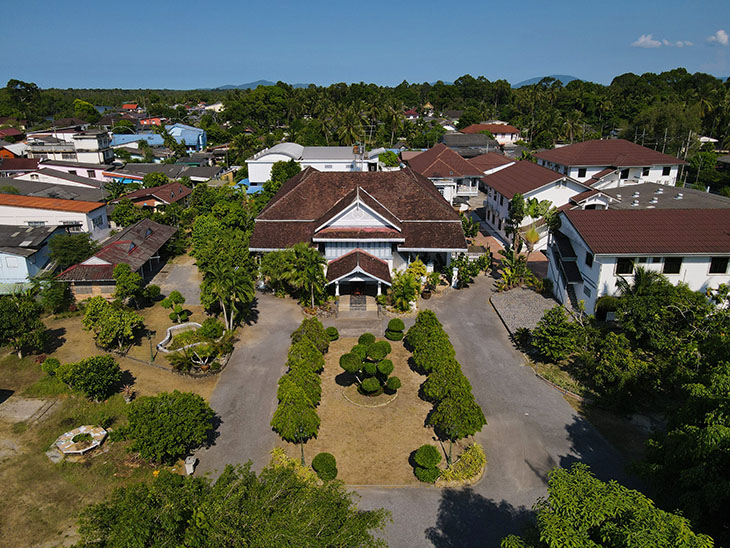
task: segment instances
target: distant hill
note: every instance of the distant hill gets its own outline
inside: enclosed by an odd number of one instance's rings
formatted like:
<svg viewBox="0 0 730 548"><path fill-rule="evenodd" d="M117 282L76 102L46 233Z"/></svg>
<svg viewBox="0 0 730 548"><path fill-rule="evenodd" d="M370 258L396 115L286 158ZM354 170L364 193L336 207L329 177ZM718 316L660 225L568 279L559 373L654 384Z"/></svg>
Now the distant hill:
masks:
<svg viewBox="0 0 730 548"><path fill-rule="evenodd" d="M512 85L512 88L519 88L524 86L536 84L540 82L546 76L541 76L522 81L518 83ZM562 84L565 85L574 80L581 80L575 76L567 75L549 75L548 77L561 81Z"/></svg>
<svg viewBox="0 0 730 548"><path fill-rule="evenodd" d="M238 85L224 85L213 89L221 90L244 89L254 89L259 86L274 86L276 82L265 80L258 80L256 81L242 84ZM297 83L292 85L292 87L297 88L304 88L309 86L309 84Z"/></svg>

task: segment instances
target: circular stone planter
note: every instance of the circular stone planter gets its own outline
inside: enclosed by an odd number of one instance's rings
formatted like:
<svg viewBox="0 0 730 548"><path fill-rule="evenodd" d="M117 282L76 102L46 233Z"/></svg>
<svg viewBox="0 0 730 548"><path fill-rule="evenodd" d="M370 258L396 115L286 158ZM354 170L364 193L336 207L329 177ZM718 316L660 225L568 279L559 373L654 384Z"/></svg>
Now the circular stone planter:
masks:
<svg viewBox="0 0 730 548"><path fill-rule="evenodd" d="M67 432L63 434L55 441L55 445L58 450L65 455L82 455L100 446L106 437L107 433L106 430L100 427L91 425L84 425ZM89 434L92 438L90 442L73 442L73 437L79 434Z"/></svg>

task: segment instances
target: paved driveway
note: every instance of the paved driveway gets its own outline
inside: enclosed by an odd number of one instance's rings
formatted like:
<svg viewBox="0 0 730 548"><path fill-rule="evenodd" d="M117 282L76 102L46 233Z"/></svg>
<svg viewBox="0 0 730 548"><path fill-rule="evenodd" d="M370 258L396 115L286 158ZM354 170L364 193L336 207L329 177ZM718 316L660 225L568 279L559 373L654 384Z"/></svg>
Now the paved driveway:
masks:
<svg viewBox="0 0 730 548"><path fill-rule="evenodd" d="M162 294L166 296L172 291L177 290L185 297L185 301L187 305L200 305L200 286L202 282L202 276L197 267L193 258L188 255L183 255L169 261L155 276L150 282L160 286Z"/></svg>
<svg viewBox="0 0 730 548"><path fill-rule="evenodd" d="M216 478L226 464L246 463L250 458L258 471L269 462L269 451L276 445L278 438L269 425L277 403L276 397L277 383L284 371L291 335L303 318L297 303L289 299L280 299L268 294L257 293L257 321L241 330L241 339L236 346L230 362L223 371L209 403L221 420L214 445L197 453L200 463L195 472L209 473Z"/></svg>
<svg viewBox="0 0 730 548"><path fill-rule="evenodd" d="M538 379L513 347L502 324L488 301L493 279L481 276L472 287L424 304L435 311L449 334L464 372L471 382L476 399L484 409L489 423L476 438L486 449L488 464L486 478L474 488L442 491L431 487L359 489L361 508L385 507L393 512L393 522L386 530L385 536L391 547L442 547L499 546L499 541L506 533L519 531L537 498L546 494L546 474L552 468L581 460L589 464L601 479L616 478L626 483L621 456L587 422L577 415L559 393ZM268 452L278 441L268 425L275 407L276 383L283 370L291 332L302 319L294 303L260 295L258 324L246 329L229 365L224 371L212 398L211 405L221 416L220 437L213 448L199 453L201 472L221 470L224 464L253 460L257 470L268 462Z"/></svg>

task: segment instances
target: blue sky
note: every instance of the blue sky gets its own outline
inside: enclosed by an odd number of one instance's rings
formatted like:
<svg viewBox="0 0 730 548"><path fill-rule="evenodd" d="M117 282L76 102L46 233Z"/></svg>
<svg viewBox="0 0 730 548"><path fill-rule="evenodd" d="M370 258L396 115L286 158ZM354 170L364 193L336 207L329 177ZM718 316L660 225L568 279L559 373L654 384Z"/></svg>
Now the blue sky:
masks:
<svg viewBox="0 0 730 548"><path fill-rule="evenodd" d="M456 2L421 0L350 2L300 1L144 1L107 2L23 0L5 12L0 80L19 78L46 87L198 88L242 83L261 79L323 84L366 81L390 86L400 82L451 81L464 74L514 82L546 74L567 74L607 84L614 76L627 72L659 72L680 66L720 76L730 76L730 0L538 1L502 2L464 0Z"/></svg>

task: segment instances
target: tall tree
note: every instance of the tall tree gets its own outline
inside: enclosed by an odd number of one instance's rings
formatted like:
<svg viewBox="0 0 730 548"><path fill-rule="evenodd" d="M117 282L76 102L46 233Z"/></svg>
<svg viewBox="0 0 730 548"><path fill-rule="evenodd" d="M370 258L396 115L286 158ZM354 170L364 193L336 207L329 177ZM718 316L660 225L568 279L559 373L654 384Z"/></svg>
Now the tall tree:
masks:
<svg viewBox="0 0 730 548"><path fill-rule="evenodd" d="M8 296L0 296L0 345L10 345L17 354L18 358L22 358L24 350L39 351L45 342L46 338L46 329L40 318L42 307L30 292L19 292Z"/></svg>
<svg viewBox="0 0 730 548"><path fill-rule="evenodd" d="M284 278L292 287L302 291L302 297L306 300L307 296L310 301L310 306L313 308L317 302L320 302L325 293L325 283L324 268L326 261L316 248L311 247L305 243L297 243L291 249L293 254L292 263L292 269L285 273Z"/></svg>

